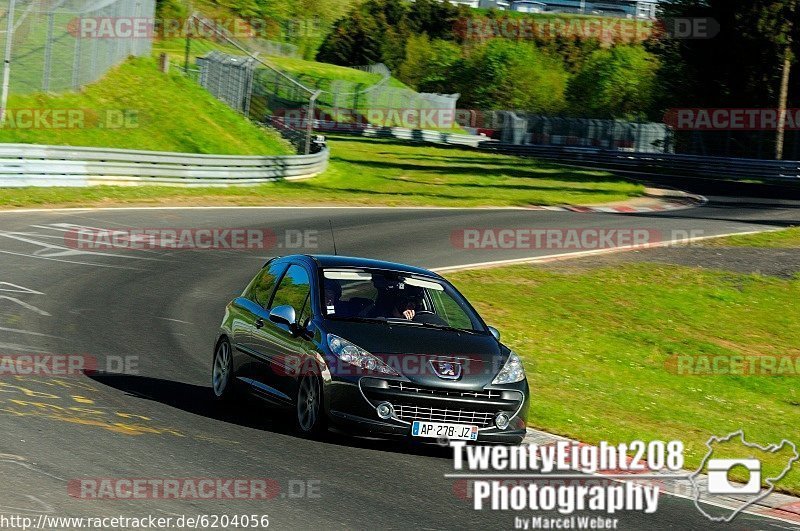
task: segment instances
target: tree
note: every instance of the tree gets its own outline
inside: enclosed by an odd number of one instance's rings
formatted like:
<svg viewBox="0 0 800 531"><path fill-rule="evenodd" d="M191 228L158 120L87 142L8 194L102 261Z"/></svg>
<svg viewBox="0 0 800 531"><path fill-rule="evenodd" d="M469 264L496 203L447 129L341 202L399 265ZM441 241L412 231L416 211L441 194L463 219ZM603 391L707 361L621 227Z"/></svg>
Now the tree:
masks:
<svg viewBox="0 0 800 531"><path fill-rule="evenodd" d="M548 55L528 42L516 42L504 39L494 39L474 50L470 56L454 66L453 83L462 95L460 103L482 109L514 109L551 114L563 111L565 107L565 92L568 76L561 61Z"/></svg>
<svg viewBox="0 0 800 531"><path fill-rule="evenodd" d="M574 115L601 118L614 118L635 119L643 117L653 100L658 66L657 60L640 45L627 45L594 51L575 77L570 80L567 95L571 111Z"/></svg>
<svg viewBox="0 0 800 531"><path fill-rule="evenodd" d="M651 44L651 48L661 59L659 82L663 87L660 100L662 109L677 106L708 107L776 107L778 102L787 46L792 48L791 63L797 63L797 55L799 24L793 24L797 16L797 0L667 0L662 7L662 16L666 19L714 18L720 26L720 33L712 38L675 39L663 38ZM789 98L799 97L796 88Z"/></svg>
<svg viewBox="0 0 800 531"><path fill-rule="evenodd" d="M406 55L398 71L399 79L419 91L444 93L452 90L450 77L453 67L461 58L461 48L455 43L438 39L430 40L426 34L409 36L405 50Z"/></svg>
<svg viewBox="0 0 800 531"><path fill-rule="evenodd" d="M381 52L382 44L378 27L374 20L357 11L353 11L348 17L340 19L334 26L332 31L323 42L317 57L319 61L348 66L364 65L379 62L383 59Z"/></svg>

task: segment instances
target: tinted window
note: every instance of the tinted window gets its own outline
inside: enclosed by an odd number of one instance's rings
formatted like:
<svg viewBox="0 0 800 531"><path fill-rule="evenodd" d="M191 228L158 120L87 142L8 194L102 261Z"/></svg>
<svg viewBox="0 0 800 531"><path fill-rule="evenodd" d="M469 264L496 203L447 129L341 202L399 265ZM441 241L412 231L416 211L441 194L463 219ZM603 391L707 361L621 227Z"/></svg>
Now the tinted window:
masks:
<svg viewBox="0 0 800 531"><path fill-rule="evenodd" d="M291 305L295 310L298 317L298 322L302 322L300 318L306 304L310 290L310 284L309 277L306 271L303 267L296 265L291 265L287 271L273 297L271 308L284 305Z"/></svg>
<svg viewBox="0 0 800 531"><path fill-rule="evenodd" d="M280 264L274 264L263 269L249 285L244 295L247 298L266 308L268 304L276 283L278 279L287 266L284 262Z"/></svg>
<svg viewBox="0 0 800 531"><path fill-rule="evenodd" d="M337 319L390 319L470 330L483 330L478 318L459 294L448 284L433 278L408 275L392 271L349 269L336 270L327 268L322 275L322 311L327 317Z"/></svg>

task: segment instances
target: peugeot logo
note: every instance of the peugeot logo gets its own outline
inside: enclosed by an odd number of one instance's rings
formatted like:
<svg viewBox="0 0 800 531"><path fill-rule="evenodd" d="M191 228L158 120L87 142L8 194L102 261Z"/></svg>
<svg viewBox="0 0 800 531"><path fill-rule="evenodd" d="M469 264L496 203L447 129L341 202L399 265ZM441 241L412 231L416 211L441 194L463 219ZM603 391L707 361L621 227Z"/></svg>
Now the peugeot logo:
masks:
<svg viewBox="0 0 800 531"><path fill-rule="evenodd" d="M462 373L462 364L454 361L447 361L431 360L430 363L434 372L439 378L451 380L456 380L460 378Z"/></svg>

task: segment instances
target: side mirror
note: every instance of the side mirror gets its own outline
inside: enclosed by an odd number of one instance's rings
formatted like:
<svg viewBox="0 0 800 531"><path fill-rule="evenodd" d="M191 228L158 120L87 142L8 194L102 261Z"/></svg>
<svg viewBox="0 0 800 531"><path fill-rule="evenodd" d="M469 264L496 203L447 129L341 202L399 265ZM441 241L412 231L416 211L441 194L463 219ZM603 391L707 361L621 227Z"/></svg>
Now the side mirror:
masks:
<svg viewBox="0 0 800 531"><path fill-rule="evenodd" d="M490 332L495 338L496 340L500 341L501 334L500 333L497 329L491 326L488 326L488 328Z"/></svg>
<svg viewBox="0 0 800 531"><path fill-rule="evenodd" d="M283 325L289 328L289 330L294 330L296 326L296 313L294 308L289 305L282 305L274 308L270 311L269 320L276 324Z"/></svg>

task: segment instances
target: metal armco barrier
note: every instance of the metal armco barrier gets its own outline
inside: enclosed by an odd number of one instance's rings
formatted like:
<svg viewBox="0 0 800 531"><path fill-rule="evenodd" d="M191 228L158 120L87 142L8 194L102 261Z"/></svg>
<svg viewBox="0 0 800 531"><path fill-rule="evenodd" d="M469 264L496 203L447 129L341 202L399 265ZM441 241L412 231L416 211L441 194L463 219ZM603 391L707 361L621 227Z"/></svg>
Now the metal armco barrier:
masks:
<svg viewBox="0 0 800 531"><path fill-rule="evenodd" d="M600 168L705 177L733 180L751 179L770 180L800 180L800 161L782 161L755 159L712 157L678 154L654 153L642 153L585 148L527 145L517 145L494 142L481 144L479 148L497 152L557 161L567 164L584 165Z"/></svg>
<svg viewBox="0 0 800 531"><path fill-rule="evenodd" d="M328 164L329 152L327 148L309 155L271 156L246 156L208 155L117 149L25 144L0 144L0 187L58 186L129 185L212 186L250 185L281 179L298 179L311 177L325 170Z"/></svg>
<svg viewBox="0 0 800 531"><path fill-rule="evenodd" d="M384 138L394 138L404 140L442 144L460 145L471 147L480 147L483 143L492 144L496 142L486 136L450 133L443 131L423 130L393 127L358 127L354 125L352 129L348 129L347 124L330 124L318 120L314 127L314 131L348 134L355 134L367 137Z"/></svg>
<svg viewBox="0 0 800 531"><path fill-rule="evenodd" d="M795 180L800 182L800 161L782 161L755 159L698 156L694 155L662 153L642 153L618 150L546 145L519 145L500 142L483 136L456 134L437 131L385 127L381 128L369 127L350 130L340 125L317 122L315 129L340 133L356 134L369 137L392 138L414 141L468 146L483 150L555 161L573 165L598 167L603 169L635 171L736 180L750 179L769 180Z"/></svg>

